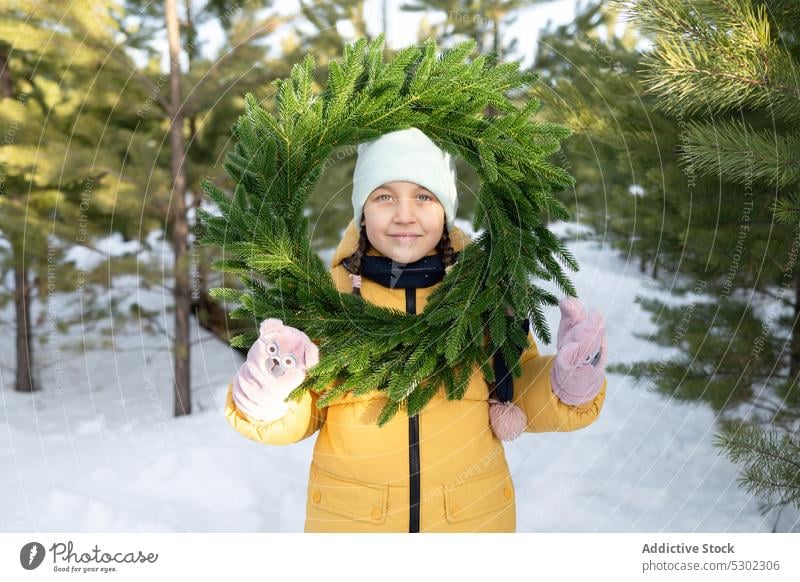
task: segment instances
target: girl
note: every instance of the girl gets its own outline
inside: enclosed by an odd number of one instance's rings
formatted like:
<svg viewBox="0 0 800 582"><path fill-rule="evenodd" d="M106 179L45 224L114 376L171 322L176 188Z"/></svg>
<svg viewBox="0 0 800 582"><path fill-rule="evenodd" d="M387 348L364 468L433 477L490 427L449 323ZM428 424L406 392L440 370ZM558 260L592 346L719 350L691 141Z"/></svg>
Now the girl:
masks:
<svg viewBox="0 0 800 582"><path fill-rule="evenodd" d="M319 431L309 475L305 528L306 532L515 532L515 492L501 441L513 438L519 432L574 431L595 422L605 401L607 350L603 318L595 309L587 318L577 298L564 298L560 303L561 315L555 356L541 356L530 333L529 346L521 356L522 376L513 379L513 395L507 403L498 402L476 366L463 400L447 400L442 389L419 414L410 418L401 411L381 428L375 422L387 399L379 389L356 397L349 393L325 409L316 408L317 393L309 391L297 402L283 400L318 360L317 348L302 331L271 318L262 324L261 333L229 388L225 414L232 427L246 437L264 444L294 443ZM469 240L454 224L457 204L455 167L452 158L416 127L390 133L359 146L352 197L354 217L334 255L331 272L339 292L360 293L367 302L420 314L429 298ZM523 424L514 428L514 413L519 415Z"/></svg>

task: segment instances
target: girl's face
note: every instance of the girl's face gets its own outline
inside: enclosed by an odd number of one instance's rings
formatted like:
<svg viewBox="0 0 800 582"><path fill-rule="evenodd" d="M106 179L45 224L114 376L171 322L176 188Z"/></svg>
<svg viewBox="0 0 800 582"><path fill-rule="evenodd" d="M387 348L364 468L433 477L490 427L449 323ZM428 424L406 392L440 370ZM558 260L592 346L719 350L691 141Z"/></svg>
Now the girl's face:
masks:
<svg viewBox="0 0 800 582"><path fill-rule="evenodd" d="M445 220L444 208L431 192L418 184L406 181L392 181L384 184L372 191L368 197L363 209L363 218L370 244L384 255L399 263L406 264L420 259L434 249L442 237Z"/></svg>

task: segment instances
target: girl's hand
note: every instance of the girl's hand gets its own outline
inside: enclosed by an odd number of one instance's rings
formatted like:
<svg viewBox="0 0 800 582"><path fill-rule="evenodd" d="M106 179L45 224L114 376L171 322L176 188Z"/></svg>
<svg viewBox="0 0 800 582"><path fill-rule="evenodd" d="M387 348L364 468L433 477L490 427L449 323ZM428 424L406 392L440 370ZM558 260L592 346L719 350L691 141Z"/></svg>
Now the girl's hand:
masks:
<svg viewBox="0 0 800 582"><path fill-rule="evenodd" d="M284 401L290 392L302 383L305 378L307 369L317 364L319 360L318 347L300 330L284 325L280 319L270 318L261 323L259 337L250 348L245 362L238 371L233 381L233 398L237 408L251 419L262 421L272 421L281 418L289 408L289 403Z"/></svg>
<svg viewBox="0 0 800 582"><path fill-rule="evenodd" d="M605 367L607 360L607 343L604 318L597 309L592 309L587 317L579 300L573 297L565 297L560 301L561 319L558 332L557 351L550 378L553 391L563 403L572 405L584 403L594 398L601 388L605 377Z"/></svg>

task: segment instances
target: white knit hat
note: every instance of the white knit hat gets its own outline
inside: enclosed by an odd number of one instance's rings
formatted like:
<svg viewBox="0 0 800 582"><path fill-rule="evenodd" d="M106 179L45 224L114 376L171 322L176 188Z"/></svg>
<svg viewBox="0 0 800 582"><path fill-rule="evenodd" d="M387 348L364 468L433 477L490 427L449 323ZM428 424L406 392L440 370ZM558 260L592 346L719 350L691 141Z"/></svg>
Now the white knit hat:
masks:
<svg viewBox="0 0 800 582"><path fill-rule="evenodd" d="M458 204L456 185L456 172L455 163L451 154L441 149L418 128L412 127L385 134L374 140L359 144L358 155L354 172L352 200L356 228L360 228L363 207L370 193L380 185L393 181L408 181L417 183L432 192L438 199L445 211L448 231L452 231Z"/></svg>

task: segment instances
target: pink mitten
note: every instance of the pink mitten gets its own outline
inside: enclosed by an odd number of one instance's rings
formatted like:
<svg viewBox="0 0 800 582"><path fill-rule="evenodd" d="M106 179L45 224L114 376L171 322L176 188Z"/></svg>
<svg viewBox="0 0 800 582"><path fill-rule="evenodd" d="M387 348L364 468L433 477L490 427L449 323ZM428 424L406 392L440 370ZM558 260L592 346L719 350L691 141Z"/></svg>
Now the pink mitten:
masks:
<svg viewBox="0 0 800 582"><path fill-rule="evenodd" d="M290 392L305 380L306 370L317 364L319 360L318 347L300 330L284 325L280 319L271 318L261 322L259 337L250 348L246 361L239 369L233 381L233 398L237 408L251 419L263 421L272 421L281 418L289 408L289 403L284 401Z"/></svg>
<svg viewBox="0 0 800 582"><path fill-rule="evenodd" d="M604 319L598 310L592 309L587 317L579 300L573 297L565 297L560 301L561 317L558 333L557 352L550 376L553 391L563 403L572 405L581 404L592 400L600 390L604 381L607 358L607 344Z"/></svg>

